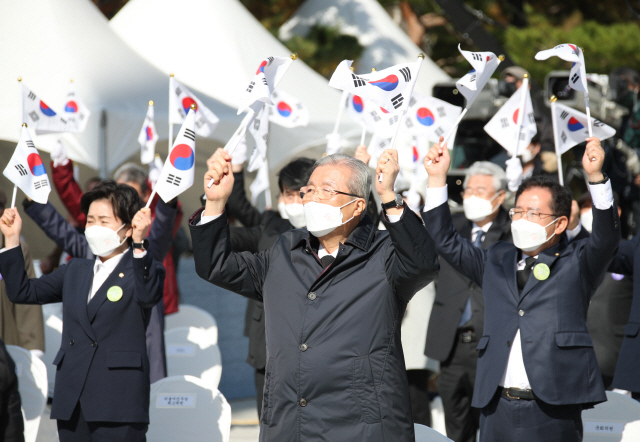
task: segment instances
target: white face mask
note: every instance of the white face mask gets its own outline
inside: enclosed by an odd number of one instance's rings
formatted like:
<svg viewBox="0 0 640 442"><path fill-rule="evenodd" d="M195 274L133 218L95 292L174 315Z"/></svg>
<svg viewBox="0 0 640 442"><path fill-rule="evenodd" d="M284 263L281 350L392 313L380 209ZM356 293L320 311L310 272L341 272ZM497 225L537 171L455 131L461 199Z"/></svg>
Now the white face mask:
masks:
<svg viewBox="0 0 640 442"><path fill-rule="evenodd" d="M292 204L286 204L284 209L287 215L287 218L290 222L295 228L300 228L305 227L306 223L304 208L302 204L298 203L294 203Z"/></svg>
<svg viewBox="0 0 640 442"><path fill-rule="evenodd" d="M591 233L592 231L593 217L593 213L592 209L589 209L589 210L585 212L580 215L580 220L582 225L587 231Z"/></svg>
<svg viewBox="0 0 640 442"><path fill-rule="evenodd" d="M511 228L514 245L519 249L525 252L530 252L535 250L555 236L555 232L551 237L547 238L546 227L556 222L558 219L553 220L553 221L545 226L529 221L523 218L511 223Z"/></svg>
<svg viewBox="0 0 640 442"><path fill-rule="evenodd" d="M127 237L126 237L121 241L117 233L126 225L124 223L119 229L115 231L107 227L101 226L91 226L85 229L85 236L91 251L95 256L104 257L110 255L120 246L126 241Z"/></svg>
<svg viewBox="0 0 640 442"><path fill-rule="evenodd" d="M285 209L285 203L282 201L278 203L278 211L282 219L288 219L288 215Z"/></svg>
<svg viewBox="0 0 640 442"><path fill-rule="evenodd" d="M527 163L533 160L535 156L534 155L529 149L526 149L520 154L521 160L523 163Z"/></svg>
<svg viewBox="0 0 640 442"><path fill-rule="evenodd" d="M494 197L488 200L473 195L463 200L464 213L466 218L472 221L480 221L497 211L500 206L498 205L494 208L492 205L492 201L496 199L500 193L499 191Z"/></svg>
<svg viewBox="0 0 640 442"><path fill-rule="evenodd" d="M346 221L342 222L343 215L340 209L356 201L357 200L353 200L342 206L338 207L316 202L311 202L304 204L304 212L307 229L315 236L320 238L330 233L340 226L350 221L353 217Z"/></svg>

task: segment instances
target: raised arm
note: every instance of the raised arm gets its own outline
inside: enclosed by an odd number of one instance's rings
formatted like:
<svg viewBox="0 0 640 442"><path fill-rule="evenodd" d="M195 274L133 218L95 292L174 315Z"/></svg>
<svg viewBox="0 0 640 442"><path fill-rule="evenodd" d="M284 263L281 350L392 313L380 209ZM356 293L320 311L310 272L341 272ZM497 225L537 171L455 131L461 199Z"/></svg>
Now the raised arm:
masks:
<svg viewBox="0 0 640 442"><path fill-rule="evenodd" d="M451 162L447 145L442 143L444 138L440 136L440 143L434 144L425 157L424 163L429 175L425 206L422 215L427 230L435 242L439 254L457 270L482 287L482 282L487 251L474 246L470 241L461 237L454 226L447 202L447 193L446 176Z"/></svg>
<svg viewBox="0 0 640 442"><path fill-rule="evenodd" d="M157 261L153 258L153 254L146 250L139 249L134 247L133 254L133 264L134 268L136 285L135 296L136 302L143 307L150 308L154 306L162 299L164 286L165 270L161 263ZM150 209L145 207L139 210L134 216L131 223L133 230L131 240L135 243L142 243L147 236L151 225L151 213Z"/></svg>
<svg viewBox="0 0 640 442"><path fill-rule="evenodd" d="M169 203L165 203L161 198L156 205L155 214L155 218L149 230L148 236L150 253L157 262L162 262L172 246L173 234L178 208L176 198Z"/></svg>
<svg viewBox="0 0 640 442"><path fill-rule="evenodd" d="M73 175L73 165L71 161L67 160L66 164L55 165L53 161L51 166L53 183L59 196L72 218L83 228L86 223L86 215L81 211L80 202L83 192Z"/></svg>

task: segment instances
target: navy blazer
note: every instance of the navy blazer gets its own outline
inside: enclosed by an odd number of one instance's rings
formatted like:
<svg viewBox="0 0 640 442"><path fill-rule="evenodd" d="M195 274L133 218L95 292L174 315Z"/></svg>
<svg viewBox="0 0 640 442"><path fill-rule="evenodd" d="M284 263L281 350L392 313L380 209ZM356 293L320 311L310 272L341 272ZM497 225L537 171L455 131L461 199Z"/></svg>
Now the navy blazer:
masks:
<svg viewBox="0 0 640 442"><path fill-rule="evenodd" d="M64 322L61 347L53 362L57 367L51 418L69 421L78 401L86 421L126 422L148 423L150 386L148 361L145 340L145 330L150 318L151 308L162 299L165 272L163 267L148 254L143 258L134 258L132 249L127 252L87 305L93 277L94 260L75 258L53 272L38 279L29 279L25 273L21 246L0 253L0 272L5 280L8 296L12 302L24 304L42 304L62 302ZM107 290L114 286L120 287L124 295L116 302L107 300Z"/></svg>
<svg viewBox="0 0 640 442"><path fill-rule="evenodd" d="M567 242L564 234L558 244L543 251L538 257L537 262L547 264L551 275L545 280L537 280L532 273L520 296L515 275L520 252L513 244L499 241L486 250L474 247L471 241L463 239L454 228L448 204L444 204L422 214L427 229L437 244L439 253L460 272L482 287L485 306L484 333L477 346L479 353L472 407L482 408L488 405L496 392L507 365L513 339L519 328L526 372L533 391L543 401L550 404L592 404L605 401L606 397L591 338L587 332L586 315L590 298L600 283L616 251L620 236L619 221L615 205L607 210L594 210L593 232L589 238Z"/></svg>
<svg viewBox="0 0 640 442"><path fill-rule="evenodd" d="M634 280L633 291L633 299L629 319L624 331L625 334L617 361L612 387L634 392L640 392L640 286L640 232L635 237L620 244L617 254L609 267L609 272L632 275Z"/></svg>

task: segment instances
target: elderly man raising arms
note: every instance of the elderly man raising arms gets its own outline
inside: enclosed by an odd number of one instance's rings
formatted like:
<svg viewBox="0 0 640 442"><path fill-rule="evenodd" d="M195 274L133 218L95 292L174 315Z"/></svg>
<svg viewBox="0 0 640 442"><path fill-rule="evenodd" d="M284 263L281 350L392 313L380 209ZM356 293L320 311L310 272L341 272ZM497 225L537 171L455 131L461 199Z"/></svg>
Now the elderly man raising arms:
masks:
<svg viewBox="0 0 640 442"><path fill-rule="evenodd" d="M229 154L221 150L204 178L205 184L214 179L213 187L205 186L206 206L195 213L190 220L196 270L201 277L214 284L244 296L265 302L267 361L260 438L260 442L329 441L376 441L414 442L414 432L400 336L400 322L407 304L415 292L432 281L438 270L438 259L434 244L417 216L403 205L403 200L392 191L399 168L396 150L387 150L382 154L376 172L384 178L376 187L383 203L385 231L378 231L365 214L371 179L367 165L347 155L330 155L316 162L307 187L302 189L306 228L292 230L282 235L270 249L257 253L234 253L230 245L228 222L224 207L233 185Z"/></svg>

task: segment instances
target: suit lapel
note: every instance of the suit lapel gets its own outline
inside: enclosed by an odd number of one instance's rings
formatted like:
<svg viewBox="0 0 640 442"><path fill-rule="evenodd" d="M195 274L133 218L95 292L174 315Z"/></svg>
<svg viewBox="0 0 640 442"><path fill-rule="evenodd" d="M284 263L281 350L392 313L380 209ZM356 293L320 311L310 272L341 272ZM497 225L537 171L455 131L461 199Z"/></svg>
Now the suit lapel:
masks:
<svg viewBox="0 0 640 442"><path fill-rule="evenodd" d="M559 247L555 246L551 248L546 250L539 254L528 280L523 289L519 302L523 300L540 281L534 275L534 270L537 265L541 264L545 264L551 269L553 264L557 258L556 254Z"/></svg>
<svg viewBox="0 0 640 442"><path fill-rule="evenodd" d="M120 273L130 274L132 266L132 252L130 249L124 256L102 285L88 304L86 308L89 321L92 323L98 311L107 299L107 290L113 286L122 286L123 279L119 277Z"/></svg>
<svg viewBox="0 0 640 442"><path fill-rule="evenodd" d="M79 281L76 292L76 297L75 301L77 312L77 316L82 328L91 339L95 341L95 335L91 326L91 324L87 315L87 300L91 287L93 276L94 275L93 270L94 261L85 260L82 264L84 266L81 272L79 272Z"/></svg>
<svg viewBox="0 0 640 442"><path fill-rule="evenodd" d="M518 289L516 277L518 248L514 248L505 253L502 258L503 270L506 278L507 284L513 296L515 301L518 302L520 297Z"/></svg>

